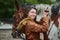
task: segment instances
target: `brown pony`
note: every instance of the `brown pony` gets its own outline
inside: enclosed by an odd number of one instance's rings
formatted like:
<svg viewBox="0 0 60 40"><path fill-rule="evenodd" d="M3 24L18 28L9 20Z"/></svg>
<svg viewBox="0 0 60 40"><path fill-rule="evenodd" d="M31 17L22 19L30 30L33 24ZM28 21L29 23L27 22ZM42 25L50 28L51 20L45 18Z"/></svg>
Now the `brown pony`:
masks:
<svg viewBox="0 0 60 40"><path fill-rule="evenodd" d="M15 4L16 10L13 16L14 20L12 28L12 34L13 38L17 38L21 37L20 34L22 31L18 33L16 29L16 28L19 23L24 17L22 16L24 16L25 8L21 7L19 7L19 6L16 0L15 0Z"/></svg>

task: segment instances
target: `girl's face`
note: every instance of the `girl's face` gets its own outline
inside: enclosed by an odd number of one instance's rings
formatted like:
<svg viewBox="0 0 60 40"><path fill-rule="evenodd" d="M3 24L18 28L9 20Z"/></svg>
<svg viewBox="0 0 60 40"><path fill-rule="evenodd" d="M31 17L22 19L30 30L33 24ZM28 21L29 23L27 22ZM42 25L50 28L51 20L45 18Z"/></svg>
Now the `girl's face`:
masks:
<svg viewBox="0 0 60 40"><path fill-rule="evenodd" d="M34 19L35 19L36 15L36 10L35 9L31 9L28 14L28 17Z"/></svg>

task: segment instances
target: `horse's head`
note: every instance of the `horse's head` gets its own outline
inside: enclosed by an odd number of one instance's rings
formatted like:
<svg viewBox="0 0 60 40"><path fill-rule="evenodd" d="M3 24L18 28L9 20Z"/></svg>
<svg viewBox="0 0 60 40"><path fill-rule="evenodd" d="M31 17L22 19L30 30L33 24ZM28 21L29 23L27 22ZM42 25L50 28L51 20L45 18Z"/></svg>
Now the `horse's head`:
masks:
<svg viewBox="0 0 60 40"><path fill-rule="evenodd" d="M22 18L24 17L25 9L26 8L20 8L19 13L17 13L21 16L19 17Z"/></svg>
<svg viewBox="0 0 60 40"><path fill-rule="evenodd" d="M25 9L21 7L20 8L20 9L15 11L13 17L16 17L17 19L18 15L21 19L22 18L24 17Z"/></svg>

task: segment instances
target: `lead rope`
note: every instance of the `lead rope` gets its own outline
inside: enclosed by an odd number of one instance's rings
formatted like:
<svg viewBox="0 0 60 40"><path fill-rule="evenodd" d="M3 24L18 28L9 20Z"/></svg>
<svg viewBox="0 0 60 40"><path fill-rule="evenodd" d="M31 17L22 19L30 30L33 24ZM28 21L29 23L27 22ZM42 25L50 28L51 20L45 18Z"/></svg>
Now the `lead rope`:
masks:
<svg viewBox="0 0 60 40"><path fill-rule="evenodd" d="M48 32L48 37L53 26L54 22L53 22L51 26L49 31Z"/></svg>

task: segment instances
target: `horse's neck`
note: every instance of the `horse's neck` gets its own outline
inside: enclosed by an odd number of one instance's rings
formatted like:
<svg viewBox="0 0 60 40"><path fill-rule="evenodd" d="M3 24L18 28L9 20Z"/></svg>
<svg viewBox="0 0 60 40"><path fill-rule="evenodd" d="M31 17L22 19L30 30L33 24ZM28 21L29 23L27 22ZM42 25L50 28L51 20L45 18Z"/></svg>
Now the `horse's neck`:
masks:
<svg viewBox="0 0 60 40"><path fill-rule="evenodd" d="M54 22L54 23L57 28L59 26L59 22L57 21Z"/></svg>
<svg viewBox="0 0 60 40"><path fill-rule="evenodd" d="M54 22L55 26L58 27L59 27L59 21L57 20L55 21Z"/></svg>
<svg viewBox="0 0 60 40"><path fill-rule="evenodd" d="M57 20L53 20L55 26L58 27L59 27L59 20L58 22L59 17ZM51 16L49 16L50 20L50 23L52 21L51 18Z"/></svg>
<svg viewBox="0 0 60 40"><path fill-rule="evenodd" d="M40 20L42 17L42 15L38 14L40 15L37 15L36 21L40 21Z"/></svg>

